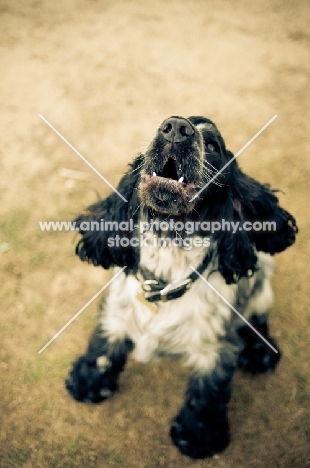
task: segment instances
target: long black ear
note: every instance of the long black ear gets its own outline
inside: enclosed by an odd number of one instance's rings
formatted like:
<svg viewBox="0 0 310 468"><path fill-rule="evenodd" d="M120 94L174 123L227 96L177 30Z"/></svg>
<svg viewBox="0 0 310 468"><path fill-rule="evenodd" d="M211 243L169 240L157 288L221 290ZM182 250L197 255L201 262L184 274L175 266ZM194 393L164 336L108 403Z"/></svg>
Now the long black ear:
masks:
<svg viewBox="0 0 310 468"><path fill-rule="evenodd" d="M206 221L215 222L222 227L217 229L212 237L216 244L217 269L225 279L227 284L236 283L240 278L251 275L256 269L257 258L254 245L247 232L237 229L232 230L232 226L239 226L241 223L240 215L234 204L230 183L219 187L213 186L196 207L199 214L200 221ZM201 232L201 235L205 236L207 232ZM235 170L233 165L231 171Z"/></svg>
<svg viewBox="0 0 310 468"><path fill-rule="evenodd" d="M82 236L76 247L76 252L82 261L87 261L97 266L101 266L106 269L112 266L127 266L127 272L136 270L138 263L138 249L135 248L134 235L135 237L134 226L137 222L138 214L138 210L137 185L140 177L139 168L142 162L142 156L139 156L121 180L117 189L127 201L127 203L115 192L105 199L98 202L88 207L75 219L76 227Z"/></svg>
<svg viewBox="0 0 310 468"><path fill-rule="evenodd" d="M236 178L232 187L235 206L238 211L243 221L249 221L253 227L248 233L251 240L255 245L257 251L263 251L272 254L278 253L284 250L293 244L298 230L294 217L284 209L279 206L279 201L275 193L268 184L262 184L248 176L238 169L238 173Z"/></svg>
<svg viewBox="0 0 310 468"><path fill-rule="evenodd" d="M236 283L240 278L250 276L256 271L257 258L250 237L244 232L239 231L235 232L221 232L216 236L217 244L218 269L225 279L227 284ZM239 218L234 212L234 216L229 219L235 223L239 222Z"/></svg>
<svg viewBox="0 0 310 468"><path fill-rule="evenodd" d="M256 251L262 251L272 254L283 251L294 243L296 235L298 231L294 217L279 206L278 198L268 185L264 185L244 174L239 168L235 160L230 165L226 182L222 187L212 186L197 207L200 220L223 222L227 220L230 225L239 226L233 230L224 228L223 224L221 229L213 234L213 238L216 242L217 246L218 269L228 283L237 282L239 278L247 276L257 269L257 260ZM227 160L233 159L233 154L227 150Z"/></svg>

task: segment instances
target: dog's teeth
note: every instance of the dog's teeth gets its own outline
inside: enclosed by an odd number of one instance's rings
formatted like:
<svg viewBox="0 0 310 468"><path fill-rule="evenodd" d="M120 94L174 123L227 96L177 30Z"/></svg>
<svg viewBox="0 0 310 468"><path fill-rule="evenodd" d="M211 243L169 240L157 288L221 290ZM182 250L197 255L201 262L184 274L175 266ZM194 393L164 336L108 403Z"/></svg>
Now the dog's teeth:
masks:
<svg viewBox="0 0 310 468"><path fill-rule="evenodd" d="M154 173L151 175L156 176L156 172L152 172Z"/></svg>
<svg viewBox="0 0 310 468"><path fill-rule="evenodd" d="M184 179L183 175L181 178L180 176L180 180L179 178L178 182L182 183Z"/></svg>

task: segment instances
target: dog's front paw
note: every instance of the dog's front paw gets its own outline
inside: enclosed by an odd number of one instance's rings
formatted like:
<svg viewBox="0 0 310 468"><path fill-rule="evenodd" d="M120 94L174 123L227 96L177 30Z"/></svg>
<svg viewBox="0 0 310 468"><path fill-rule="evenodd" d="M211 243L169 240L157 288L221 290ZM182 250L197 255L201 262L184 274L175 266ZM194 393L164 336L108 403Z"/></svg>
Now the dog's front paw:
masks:
<svg viewBox="0 0 310 468"><path fill-rule="evenodd" d="M281 351L276 352L266 344L263 342L251 342L246 344L244 348L240 353L238 359L238 366L242 369L253 374L272 372L274 371L281 357ZM268 337L268 342L277 350L277 345L274 339Z"/></svg>
<svg viewBox="0 0 310 468"><path fill-rule="evenodd" d="M179 414L174 420L171 427L170 435L174 443L182 453L193 459L210 457L224 450L229 443L229 430L226 410L221 412L206 411L204 414L195 412L196 411L187 406L181 410Z"/></svg>
<svg viewBox="0 0 310 468"><path fill-rule="evenodd" d="M79 401L98 403L104 400L113 394L117 388L117 377L114 372L109 371L109 363L106 356L101 356L96 359L91 359L86 356L82 356L74 363L73 368L66 381L66 387L73 398Z"/></svg>

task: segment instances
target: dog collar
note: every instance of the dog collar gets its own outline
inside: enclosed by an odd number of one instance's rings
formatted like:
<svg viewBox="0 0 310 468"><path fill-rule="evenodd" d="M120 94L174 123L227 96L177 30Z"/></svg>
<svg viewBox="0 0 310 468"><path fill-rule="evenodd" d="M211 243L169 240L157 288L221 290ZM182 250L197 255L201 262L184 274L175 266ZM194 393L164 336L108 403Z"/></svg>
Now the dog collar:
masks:
<svg viewBox="0 0 310 468"><path fill-rule="evenodd" d="M168 283L159 278L156 278L154 274L149 270L146 267L140 266L139 271L142 277L142 288L144 292L144 296L147 301L152 303L155 302L165 302L182 297L195 281L199 278L199 274L202 274L211 261L213 254L211 250L205 257L201 264L197 267L196 271L194 271L185 279L176 284Z"/></svg>

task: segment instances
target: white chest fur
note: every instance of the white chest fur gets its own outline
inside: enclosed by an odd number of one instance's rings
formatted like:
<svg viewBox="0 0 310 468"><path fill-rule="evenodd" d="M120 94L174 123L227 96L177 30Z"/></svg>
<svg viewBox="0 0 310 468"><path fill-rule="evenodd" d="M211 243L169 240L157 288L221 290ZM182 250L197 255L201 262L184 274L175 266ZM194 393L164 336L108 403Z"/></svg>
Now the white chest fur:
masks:
<svg viewBox="0 0 310 468"><path fill-rule="evenodd" d="M187 365L205 369L212 366L217 355L217 349L220 337L226 334L225 328L231 317L231 310L221 299L201 278L194 282L189 290L181 297L171 301L158 303L158 308L156 313L146 304L139 299L143 293L141 283L135 276L122 274L111 284L110 293L107 299L106 311L102 319L102 326L112 341L128 336L135 344L133 355L135 359L145 362L149 361L163 354L183 356ZM146 267L157 276L169 282L187 278L192 271L190 265L197 268L207 253L208 247L199 247L186 250L170 245L158 247L153 245L141 248L141 264ZM203 275L230 303L234 304L236 295L237 285L226 285L223 278L218 272L213 274L208 278L210 271L214 269L214 264L210 264Z"/></svg>

